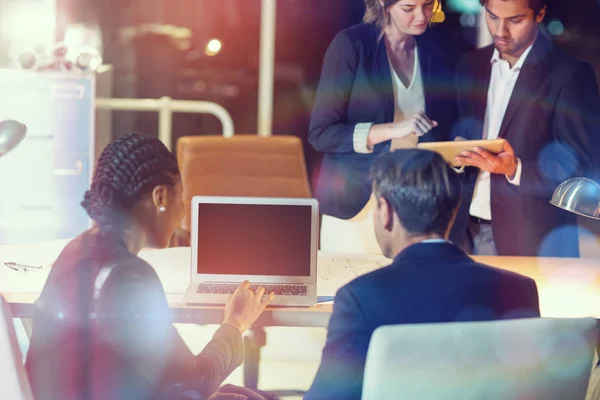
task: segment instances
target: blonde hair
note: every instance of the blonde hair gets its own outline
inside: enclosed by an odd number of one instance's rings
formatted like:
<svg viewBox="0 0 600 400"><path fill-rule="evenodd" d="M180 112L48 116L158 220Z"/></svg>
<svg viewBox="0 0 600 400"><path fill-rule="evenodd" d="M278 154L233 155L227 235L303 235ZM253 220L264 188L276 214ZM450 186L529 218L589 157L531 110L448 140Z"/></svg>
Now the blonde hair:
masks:
<svg viewBox="0 0 600 400"><path fill-rule="evenodd" d="M383 30L384 27L390 23L390 18L391 18L387 9L399 1L400 0L365 0L365 5L366 9L363 18L363 22L367 24L372 24L377 26Z"/></svg>
<svg viewBox="0 0 600 400"><path fill-rule="evenodd" d="M401 0L364 0L365 4L365 12L363 18L364 23L378 26L383 31L385 27L391 23L391 17L388 9ZM441 0L435 0L433 15L441 10Z"/></svg>

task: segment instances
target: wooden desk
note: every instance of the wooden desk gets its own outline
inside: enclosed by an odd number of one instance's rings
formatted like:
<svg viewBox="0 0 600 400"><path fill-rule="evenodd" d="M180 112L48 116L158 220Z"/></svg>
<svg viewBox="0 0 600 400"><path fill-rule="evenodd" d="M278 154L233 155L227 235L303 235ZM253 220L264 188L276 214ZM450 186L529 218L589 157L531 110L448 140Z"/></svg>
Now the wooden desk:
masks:
<svg viewBox="0 0 600 400"><path fill-rule="evenodd" d="M474 257L479 261L500 268L520 273L534 279L538 286L542 316L547 317L591 317L600 318L600 260L586 259L563 259L508 257ZM10 305L14 318L32 318L33 304L38 297L44 284L51 264L65 245L66 240L36 245L0 246L0 293ZM178 323L219 324L223 321L223 307L211 305L187 305L183 303L183 296L190 279L189 263L190 248L172 248L161 250L143 250L139 255L155 268L167 295L168 302ZM357 276L389 264L391 260L379 256L369 255L320 253L318 264L318 296L333 296L337 289ZM334 306L330 303L307 307L269 307L254 326L326 327ZM245 338L244 375L245 387L257 387L260 347L265 343L264 331L258 329L259 334ZM3 266L6 260L32 265L45 265L45 272L26 275Z"/></svg>
<svg viewBox="0 0 600 400"><path fill-rule="evenodd" d="M538 286L541 312L544 317L591 317L600 318L600 259L562 259L515 257L474 257L479 261L500 268L520 273L534 279ZM0 246L0 292L10 305L14 316L20 318L30 318L33 312L33 302L37 299L45 281L50 265L64 246L66 240L41 244ZM165 290L169 304L174 312L176 323L218 324L222 321L223 307L210 305L185 305L182 300L189 281L190 248L171 248L162 250L143 250L139 254L155 268ZM318 266L318 296L333 296L337 289L357 276L388 264L391 260L374 255L324 253L320 252ZM330 303L307 307L269 307L255 326L277 326L326 327L333 309ZM33 265L45 265L45 272L26 275L7 268L3 265L5 261L12 261Z"/></svg>

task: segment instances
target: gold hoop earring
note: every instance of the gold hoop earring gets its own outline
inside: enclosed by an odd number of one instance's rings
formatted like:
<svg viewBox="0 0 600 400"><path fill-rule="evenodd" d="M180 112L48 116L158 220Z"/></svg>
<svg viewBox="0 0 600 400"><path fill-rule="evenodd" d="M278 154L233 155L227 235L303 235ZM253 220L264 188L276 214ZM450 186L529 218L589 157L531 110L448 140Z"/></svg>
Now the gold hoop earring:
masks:
<svg viewBox="0 0 600 400"><path fill-rule="evenodd" d="M430 24L431 25L434 23L439 23L444 22L445 18L445 14L442 8L442 5L440 1L436 1L436 5L432 14L429 25Z"/></svg>

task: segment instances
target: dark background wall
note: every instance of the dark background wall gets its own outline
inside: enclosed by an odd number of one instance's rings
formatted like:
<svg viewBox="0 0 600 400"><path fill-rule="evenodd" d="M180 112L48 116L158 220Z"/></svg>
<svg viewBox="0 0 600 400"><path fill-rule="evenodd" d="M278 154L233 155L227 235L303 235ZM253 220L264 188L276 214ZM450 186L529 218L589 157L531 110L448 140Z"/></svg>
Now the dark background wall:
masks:
<svg viewBox="0 0 600 400"><path fill-rule="evenodd" d="M98 24L102 31L105 62L115 66L114 97L159 97L168 95L174 98L213 101L223 105L233 116L237 134L256 133L260 16L260 0L56 0L59 9L58 38L64 35L64 27L75 22ZM277 0L276 57L273 130L275 134L291 134L306 139L311 108L325 50L336 32L361 20L364 8L362 0ZM563 27L563 33L554 37L559 44L579 57L591 61L600 74L600 4L600 0L550 0L547 22L555 21L553 27ZM427 34L452 56L457 57L475 44L476 29L461 25L461 15L446 8L446 21L435 26ZM122 34L123 29L151 23L166 24L189 28L191 33L186 50L168 36L156 34L141 35L125 41ZM214 117L176 114L174 120L174 140L183 135L220 133L220 125ZM118 136L134 130L157 134L157 115L149 113L115 113L113 135ZM219 38L223 44L223 51L215 57L202 56L202 49L209 38ZM307 143L305 149L311 170L318 158Z"/></svg>

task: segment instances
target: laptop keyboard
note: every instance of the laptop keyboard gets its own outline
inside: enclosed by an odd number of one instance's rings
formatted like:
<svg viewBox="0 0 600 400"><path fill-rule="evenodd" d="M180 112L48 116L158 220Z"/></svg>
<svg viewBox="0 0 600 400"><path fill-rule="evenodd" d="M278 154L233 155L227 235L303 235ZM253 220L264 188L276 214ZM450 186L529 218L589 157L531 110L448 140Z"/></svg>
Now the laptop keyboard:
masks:
<svg viewBox="0 0 600 400"><path fill-rule="evenodd" d="M261 286L265 288L265 293L273 292L277 296L307 296L307 285L301 285L271 284L264 284L262 285L251 285L250 288L254 290ZM197 289L196 293L205 294L232 294L240 284L218 283L200 283Z"/></svg>

